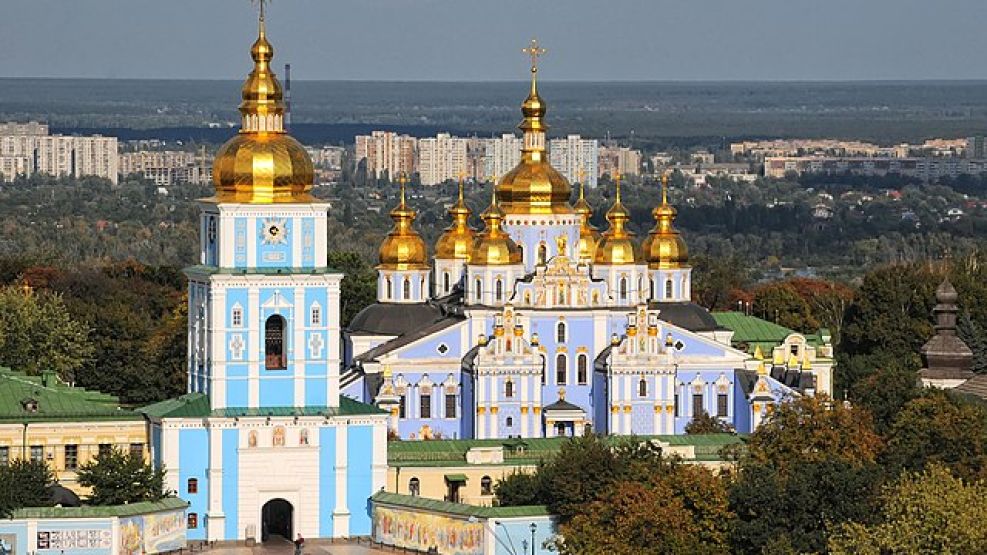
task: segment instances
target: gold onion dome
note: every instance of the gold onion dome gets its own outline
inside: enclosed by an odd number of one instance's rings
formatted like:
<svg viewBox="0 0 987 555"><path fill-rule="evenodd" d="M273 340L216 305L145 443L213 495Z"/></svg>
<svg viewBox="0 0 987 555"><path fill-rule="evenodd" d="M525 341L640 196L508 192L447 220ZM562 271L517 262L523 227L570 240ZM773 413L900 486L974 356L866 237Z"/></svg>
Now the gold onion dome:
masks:
<svg viewBox="0 0 987 555"><path fill-rule="evenodd" d="M469 262L475 236L474 230L469 227L468 221L472 211L466 205L464 199L463 180L461 176L459 183L459 193L457 201L448 211L452 221L451 225L447 227L438 239L435 245L435 259L454 259Z"/></svg>
<svg viewBox="0 0 987 555"><path fill-rule="evenodd" d="M580 196L574 206L574 211L580 218L580 224L579 239L577 247L578 261L592 263L593 262L598 244L600 240L601 236L599 232L590 222L593 210L589 203L585 200L584 191L584 179L582 169L580 172Z"/></svg>
<svg viewBox="0 0 987 555"><path fill-rule="evenodd" d="M641 260L640 252L633 240L633 233L626 229L626 225L630 218L629 212L621 201L620 175L615 177L616 187L616 193L614 205L608 211L606 216L611 226L603 234L597 246L594 258L595 265L616 265L635 264Z"/></svg>
<svg viewBox="0 0 987 555"><path fill-rule="evenodd" d="M405 188L407 180L403 175L399 180L401 185L400 202L390 213L394 226L382 243L379 250L379 264L378 268L396 270L426 269L428 266L426 260L427 256L425 244L422 238L412 226L417 213L406 204Z"/></svg>
<svg viewBox="0 0 987 555"><path fill-rule="evenodd" d="M213 179L217 199L222 202L273 203L287 203L310 202L314 200L309 193L315 181L312 161L302 145L285 132L283 124L285 110L282 87L269 66L273 56L273 46L267 41L262 1L258 37L250 50L255 66L242 87L242 102L238 108L243 118L240 132L221 147L216 156L213 168Z"/></svg>
<svg viewBox="0 0 987 555"><path fill-rule="evenodd" d="M642 249L650 269L672 269L679 268L688 263L688 251L686 243L679 233L673 226L677 212L675 208L668 203L667 192L667 176L663 175L661 180L662 186L662 203L653 210L653 214L656 224L642 244Z"/></svg>
<svg viewBox="0 0 987 555"><path fill-rule="evenodd" d="M496 187L492 195L491 204L481 216L485 223L485 228L476 236L470 257L470 265L507 265L520 264L522 256L519 247L501 227L503 221L506 215L497 202Z"/></svg>
<svg viewBox="0 0 987 555"><path fill-rule="evenodd" d="M497 187L497 199L507 214L573 214L573 209L569 202L571 187L568 181L548 163L545 147L545 138L548 127L543 121L547 106L537 91L537 57L546 51L537 45L537 41L532 40L531 46L522 50L531 56L531 86L529 94L522 104L523 120L519 126L523 133L523 143L521 160L517 166L505 175Z"/></svg>

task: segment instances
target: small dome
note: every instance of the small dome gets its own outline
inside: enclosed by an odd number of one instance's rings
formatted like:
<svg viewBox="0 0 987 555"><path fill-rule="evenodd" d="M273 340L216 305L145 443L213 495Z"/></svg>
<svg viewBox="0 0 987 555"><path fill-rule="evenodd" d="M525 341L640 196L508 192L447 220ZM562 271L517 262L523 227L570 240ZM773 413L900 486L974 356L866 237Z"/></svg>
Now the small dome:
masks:
<svg viewBox="0 0 987 555"><path fill-rule="evenodd" d="M574 205L574 210L576 214L580 216L580 223L579 238L576 250L578 262L591 263L594 261L598 243L601 239L601 235L597 229L589 222L592 215L592 208L585 199L584 194L583 186L581 183L580 188L580 197Z"/></svg>
<svg viewBox="0 0 987 555"><path fill-rule="evenodd" d="M470 257L470 264L479 266L490 265L507 265L520 264L522 258L520 249L507 233L502 230L500 226L505 216L505 212L499 208L495 196L491 204L482 216L487 226L475 239Z"/></svg>
<svg viewBox="0 0 987 555"><path fill-rule="evenodd" d="M382 243L379 250L379 268L397 270L424 269L428 268L426 247L424 241L417 231L413 229L412 224L416 216L416 212L405 204L405 183L402 179L400 204L390 212L391 219L396 223Z"/></svg>
<svg viewBox="0 0 987 555"><path fill-rule="evenodd" d="M626 223L629 219L629 213L618 199L613 207L607 212L607 218L610 223L610 227L602 236L596 248L594 259L595 264L602 265L621 265L634 264L640 262L642 258L639 250L633 239L633 233L625 229Z"/></svg>
<svg viewBox="0 0 987 555"><path fill-rule="evenodd" d="M652 211L656 224L642 244L643 255L651 269L669 269L680 268L688 263L688 251L686 243L673 225L677 212L674 207L669 204L667 198L667 176L662 176L662 203Z"/></svg>
<svg viewBox="0 0 987 555"><path fill-rule="evenodd" d="M434 258L439 259L449 259L462 260L468 263L475 238L474 230L468 226L468 221L471 211L465 204L463 192L463 184L460 180L459 189L459 197L457 201L448 211L452 221L451 225L446 228L435 244L435 251Z"/></svg>

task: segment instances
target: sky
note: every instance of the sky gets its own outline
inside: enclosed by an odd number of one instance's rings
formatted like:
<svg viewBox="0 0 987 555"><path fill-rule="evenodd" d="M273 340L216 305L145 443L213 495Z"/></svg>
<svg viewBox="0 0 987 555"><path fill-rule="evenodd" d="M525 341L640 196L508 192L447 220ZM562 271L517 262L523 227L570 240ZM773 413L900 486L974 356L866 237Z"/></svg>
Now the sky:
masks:
<svg viewBox="0 0 987 555"><path fill-rule="evenodd" d="M618 80L824 80L987 79L987 0L273 0L268 8L268 34L275 47L277 68L290 61L294 79L334 80L500 81L526 79L527 61L520 51L533 36L547 49L539 76L547 80L605 81ZM45 77L242 79L250 64L247 52L256 32L256 4L246 0L0 0L0 77Z"/></svg>

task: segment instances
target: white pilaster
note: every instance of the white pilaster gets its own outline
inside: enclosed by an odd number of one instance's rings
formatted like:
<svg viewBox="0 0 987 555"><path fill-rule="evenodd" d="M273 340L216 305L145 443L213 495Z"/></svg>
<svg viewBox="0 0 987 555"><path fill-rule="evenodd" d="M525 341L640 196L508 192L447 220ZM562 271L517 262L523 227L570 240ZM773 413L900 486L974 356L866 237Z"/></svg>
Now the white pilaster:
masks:
<svg viewBox="0 0 987 555"><path fill-rule="evenodd" d="M348 425L337 425L336 430L336 440L335 479L336 493L335 506L333 510L333 535L337 537L349 537L349 521L350 513L347 502L347 472L348 454L347 450L348 444Z"/></svg>
<svg viewBox="0 0 987 555"><path fill-rule="evenodd" d="M250 407L258 407L260 403L259 378L259 366L264 357L260 331L264 324L260 309L259 289L255 286L251 286L248 291L248 313L244 320L248 324L248 403ZM248 252L252 252L251 248Z"/></svg>

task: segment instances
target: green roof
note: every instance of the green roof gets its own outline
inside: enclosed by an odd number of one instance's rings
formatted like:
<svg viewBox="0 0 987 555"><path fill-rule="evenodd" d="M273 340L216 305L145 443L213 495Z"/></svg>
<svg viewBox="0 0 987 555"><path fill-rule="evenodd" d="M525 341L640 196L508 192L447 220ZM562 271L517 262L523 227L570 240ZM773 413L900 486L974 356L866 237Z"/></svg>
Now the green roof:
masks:
<svg viewBox="0 0 987 555"><path fill-rule="evenodd" d="M146 406L138 411L154 418L193 418L216 417L257 417L270 416L274 417L307 416L349 416L387 414L386 412L371 405L362 403L341 395L339 407L300 407L228 408L211 410L208 395L200 393L192 393Z"/></svg>
<svg viewBox="0 0 987 555"><path fill-rule="evenodd" d="M186 268L183 270L185 274L208 275L223 275L221 274L233 275L309 275L343 274L339 270L329 267L283 267L261 268L230 268L201 265L195 265Z"/></svg>
<svg viewBox="0 0 987 555"><path fill-rule="evenodd" d="M89 518L122 517L166 511L184 509L189 506L187 502L174 496L157 501L151 502L144 502L122 505L70 507L31 507L13 510L13 518Z"/></svg>
<svg viewBox="0 0 987 555"><path fill-rule="evenodd" d="M735 346L741 344L746 344L752 353L758 344L763 350L771 348L782 343L786 337L797 332L788 328L760 318L738 312L713 312L712 314L718 325L734 332L732 342ZM821 336L824 330L813 334L804 334L809 344L819 347L824 343ZM764 352L765 357L770 356L770 352Z"/></svg>
<svg viewBox="0 0 987 555"><path fill-rule="evenodd" d="M549 516L550 512L543 506L486 507L462 504L425 498L418 496L410 496L381 491L374 494L370 499L375 503L380 503L407 508L419 509L461 517L494 518Z"/></svg>
<svg viewBox="0 0 987 555"><path fill-rule="evenodd" d="M388 442L388 465L404 467L439 466L460 467L467 466L466 454L473 447L504 447L504 465L534 465L558 452L571 438L559 437L553 438L459 440L392 441ZM705 461L719 460L719 452L724 446L745 443L745 436L730 434L707 434L703 435L684 435L628 436L608 436L607 441L615 445L629 440L657 440L672 446L693 446L696 460Z"/></svg>
<svg viewBox="0 0 987 555"><path fill-rule="evenodd" d="M0 422L7 421L26 422L43 421L104 420L139 420L142 416L132 411L120 408L118 398L99 392L71 386L62 381L52 372L47 372L42 376L31 376L0 366Z"/></svg>
<svg viewBox="0 0 987 555"><path fill-rule="evenodd" d="M451 482L467 482L468 478L465 474L459 473L453 473L451 474L446 474L444 477L446 481Z"/></svg>

